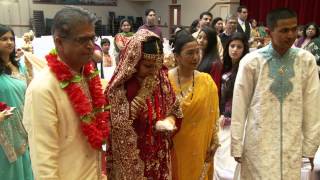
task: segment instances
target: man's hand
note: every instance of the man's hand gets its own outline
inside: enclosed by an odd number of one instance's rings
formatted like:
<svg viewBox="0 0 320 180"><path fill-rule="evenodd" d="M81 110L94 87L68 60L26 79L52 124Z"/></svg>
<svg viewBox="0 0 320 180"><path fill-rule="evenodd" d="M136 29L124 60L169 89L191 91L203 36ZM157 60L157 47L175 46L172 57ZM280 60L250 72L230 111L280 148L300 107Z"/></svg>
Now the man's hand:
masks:
<svg viewBox="0 0 320 180"><path fill-rule="evenodd" d="M313 163L314 159L313 157L309 157L308 159L309 159L311 166L311 171L313 171L314 167L314 161Z"/></svg>
<svg viewBox="0 0 320 180"><path fill-rule="evenodd" d="M235 161L238 161L236 162L241 163L242 162L242 158L240 157L234 157Z"/></svg>
<svg viewBox="0 0 320 180"><path fill-rule="evenodd" d="M302 156L302 158L308 158L310 162L311 168L311 172L314 168L314 164L313 160L314 162L314 157L308 157Z"/></svg>

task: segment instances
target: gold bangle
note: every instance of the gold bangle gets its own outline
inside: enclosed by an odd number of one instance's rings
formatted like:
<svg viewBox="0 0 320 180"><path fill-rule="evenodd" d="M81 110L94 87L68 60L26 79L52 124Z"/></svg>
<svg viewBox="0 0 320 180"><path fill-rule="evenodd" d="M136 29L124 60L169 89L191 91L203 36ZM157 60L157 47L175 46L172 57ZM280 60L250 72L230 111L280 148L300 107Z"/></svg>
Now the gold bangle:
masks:
<svg viewBox="0 0 320 180"><path fill-rule="evenodd" d="M140 101L136 98L133 98L135 99L131 102L130 107L130 114L131 118L136 119L134 118L138 118L137 117L138 112L143 106Z"/></svg>
<svg viewBox="0 0 320 180"><path fill-rule="evenodd" d="M132 106L137 109L142 108L142 104L135 100L134 99L131 103Z"/></svg>

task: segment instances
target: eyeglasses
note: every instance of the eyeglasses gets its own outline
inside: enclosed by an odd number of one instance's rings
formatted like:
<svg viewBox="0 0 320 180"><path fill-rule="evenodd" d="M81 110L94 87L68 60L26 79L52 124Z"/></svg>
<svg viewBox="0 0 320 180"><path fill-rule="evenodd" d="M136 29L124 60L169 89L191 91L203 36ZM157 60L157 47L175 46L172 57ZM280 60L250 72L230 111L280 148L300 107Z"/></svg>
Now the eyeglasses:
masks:
<svg viewBox="0 0 320 180"><path fill-rule="evenodd" d="M93 44L94 43L98 40L98 37L96 36L84 36L82 37L74 37L76 38L69 37L71 38L67 37L63 37L64 39L68 39L73 41L82 45L89 43L90 40Z"/></svg>

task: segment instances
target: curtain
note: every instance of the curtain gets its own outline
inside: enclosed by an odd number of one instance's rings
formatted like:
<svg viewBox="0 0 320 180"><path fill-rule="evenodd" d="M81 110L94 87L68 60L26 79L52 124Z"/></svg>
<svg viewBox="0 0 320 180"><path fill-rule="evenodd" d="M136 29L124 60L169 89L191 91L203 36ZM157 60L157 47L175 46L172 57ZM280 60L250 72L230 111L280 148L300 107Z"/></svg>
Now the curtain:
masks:
<svg viewBox="0 0 320 180"><path fill-rule="evenodd" d="M247 19L251 19L253 18L257 20L259 22L264 22L264 25L266 25L266 16L269 11L274 9L276 8L285 7L289 8L293 10L297 13L298 19L298 24L303 25L304 25L310 22L316 22L319 26L320 24L320 17L318 11L320 8L320 1L318 0L240 0L240 4L243 5L247 6L249 14Z"/></svg>

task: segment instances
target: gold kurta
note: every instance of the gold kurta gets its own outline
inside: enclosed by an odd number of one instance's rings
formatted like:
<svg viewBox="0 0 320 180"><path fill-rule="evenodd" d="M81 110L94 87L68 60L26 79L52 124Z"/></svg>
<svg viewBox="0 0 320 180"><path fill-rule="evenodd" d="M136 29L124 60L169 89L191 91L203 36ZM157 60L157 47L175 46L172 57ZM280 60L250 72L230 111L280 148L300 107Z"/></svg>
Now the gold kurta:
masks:
<svg viewBox="0 0 320 180"><path fill-rule="evenodd" d="M47 179L54 180L81 180L79 179L93 180L100 179L101 174L100 161L100 154L97 150L93 149L87 141L80 128L80 120L72 106L65 91L60 88L58 80L50 70L46 67L31 83L26 92L26 97L23 122L27 130L30 146L30 151L32 166L35 178L41 180Z"/></svg>
<svg viewBox="0 0 320 180"><path fill-rule="evenodd" d="M182 85L181 90L176 81L176 77L174 77L172 73L169 73L169 79L178 97L179 96L182 88L183 93L188 92L184 98L181 98L181 107L183 111L184 118L182 122L180 131L174 136L174 150L176 155L175 162L173 162L173 170L177 175L179 180L198 180L203 167L208 149L212 143L218 144L218 140L217 131L218 131L217 120L219 115L218 104L218 93L217 88L210 75L203 73L199 73L195 74L193 96L192 93L192 81ZM213 165L211 161L209 170L206 179L212 179Z"/></svg>

